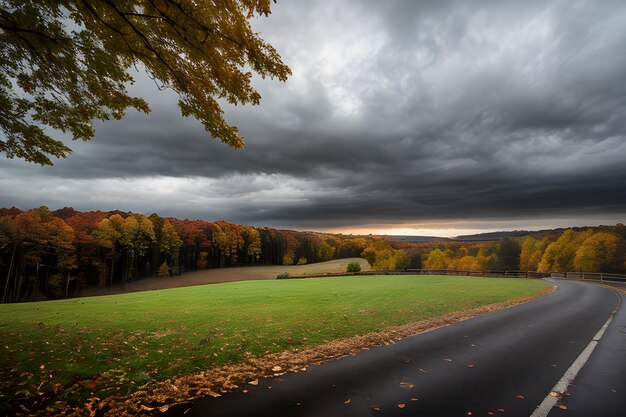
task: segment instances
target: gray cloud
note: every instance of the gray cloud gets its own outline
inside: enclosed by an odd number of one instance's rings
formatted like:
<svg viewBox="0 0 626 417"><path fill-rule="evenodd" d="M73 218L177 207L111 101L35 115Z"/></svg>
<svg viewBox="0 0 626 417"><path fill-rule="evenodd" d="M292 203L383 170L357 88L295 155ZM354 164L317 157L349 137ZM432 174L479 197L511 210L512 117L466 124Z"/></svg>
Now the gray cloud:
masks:
<svg viewBox="0 0 626 417"><path fill-rule="evenodd" d="M360 2L347 0L325 3L278 2L270 19L255 19L255 28L279 50L295 74L287 83L255 79L263 98L261 106L227 108L227 118L238 126L248 141L245 150L233 150L207 136L197 121L181 118L173 92L158 92L151 81L140 75L133 91L148 98L154 111L148 115L131 112L122 121L99 124L95 139L88 143L73 143L74 155L50 168L37 167L18 161L0 160L0 195L3 205L72 205L77 208L115 208L297 228L357 226L496 219L504 222L551 218L611 220L626 217L626 69L626 5L621 1L517 1Z"/></svg>

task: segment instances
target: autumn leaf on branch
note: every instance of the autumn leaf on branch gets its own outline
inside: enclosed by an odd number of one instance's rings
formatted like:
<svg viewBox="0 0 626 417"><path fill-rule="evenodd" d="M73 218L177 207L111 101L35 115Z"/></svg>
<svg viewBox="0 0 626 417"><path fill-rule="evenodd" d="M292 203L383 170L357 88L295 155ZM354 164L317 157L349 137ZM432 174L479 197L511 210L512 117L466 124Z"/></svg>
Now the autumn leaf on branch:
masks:
<svg viewBox="0 0 626 417"><path fill-rule="evenodd" d="M10 158L16 157L44 165L52 165L51 157L66 157L72 150L48 134L46 127L70 134L74 140L90 140L94 135L94 120L121 119L129 107L149 113L148 104L142 98L129 96L126 86L134 82L129 69L141 67L163 88L177 91L182 115L192 116L201 122L208 133L235 148L244 147L243 139L236 128L225 121L218 99L223 99L232 104L259 104L261 96L251 85L252 74L249 69L260 75L285 81L291 72L274 48L253 32L249 20L255 15L269 15L270 0L238 0L218 3L204 0L1 0L0 8L0 151Z"/></svg>

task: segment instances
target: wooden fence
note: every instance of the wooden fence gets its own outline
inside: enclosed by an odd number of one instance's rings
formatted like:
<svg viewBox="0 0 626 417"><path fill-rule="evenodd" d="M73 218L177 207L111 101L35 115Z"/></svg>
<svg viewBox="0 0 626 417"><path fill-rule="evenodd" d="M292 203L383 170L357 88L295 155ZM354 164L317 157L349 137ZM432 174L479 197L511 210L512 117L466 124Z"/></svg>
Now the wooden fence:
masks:
<svg viewBox="0 0 626 417"><path fill-rule="evenodd" d="M490 277L525 278L531 279L552 278L580 280L585 280L602 282L626 282L626 275L620 274L593 272L542 272L511 270L490 270L486 271L466 270L434 269L405 269L407 270L383 271L370 271L358 273L360 275L389 274L410 274L433 275L446 275L467 276Z"/></svg>

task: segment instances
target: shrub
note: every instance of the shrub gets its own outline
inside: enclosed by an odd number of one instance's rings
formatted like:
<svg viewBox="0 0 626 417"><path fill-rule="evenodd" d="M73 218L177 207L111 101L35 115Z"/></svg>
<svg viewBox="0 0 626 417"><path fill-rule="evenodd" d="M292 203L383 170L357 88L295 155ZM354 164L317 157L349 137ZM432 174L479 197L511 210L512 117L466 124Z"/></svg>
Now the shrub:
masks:
<svg viewBox="0 0 626 417"><path fill-rule="evenodd" d="M359 263L355 261L348 263L346 271L350 273L356 272L360 272L361 271L361 267Z"/></svg>
<svg viewBox="0 0 626 417"><path fill-rule="evenodd" d="M306 259L308 258L303 257L299 258L299 259L297 263L297 265L303 265L307 264L308 260Z"/></svg>
<svg viewBox="0 0 626 417"><path fill-rule="evenodd" d="M287 272L282 272L284 273L279 273L276 278L277 279L288 279L289 277L289 273Z"/></svg>
<svg viewBox="0 0 626 417"><path fill-rule="evenodd" d="M292 265L294 264L294 260L293 255L292 255L288 253L283 256L283 265Z"/></svg>
<svg viewBox="0 0 626 417"><path fill-rule="evenodd" d="M166 277L170 276L170 269L166 262L163 262L160 266L158 270L158 276L161 277Z"/></svg>
<svg viewBox="0 0 626 417"><path fill-rule="evenodd" d="M66 283L66 278L61 274L54 274L48 278L49 294L56 296L60 296L64 295L65 290L64 286Z"/></svg>

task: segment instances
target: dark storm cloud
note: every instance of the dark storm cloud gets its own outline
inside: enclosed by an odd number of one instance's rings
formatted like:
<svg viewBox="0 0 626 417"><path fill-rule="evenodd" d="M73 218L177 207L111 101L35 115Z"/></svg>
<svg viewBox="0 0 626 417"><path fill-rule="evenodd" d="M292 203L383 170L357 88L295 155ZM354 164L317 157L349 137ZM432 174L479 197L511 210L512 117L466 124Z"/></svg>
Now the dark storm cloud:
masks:
<svg viewBox="0 0 626 417"><path fill-rule="evenodd" d="M117 208L182 216L220 218L247 223L299 228L442 221L453 219L518 219L599 216L618 217L626 213L626 59L626 5L621 1L537 1L517 2L495 1L381 2L372 0L313 3L279 1L271 18L254 21L255 28L278 49L295 74L286 84L268 80L255 80L263 98L261 106L227 108L227 118L239 127L248 142L245 150L233 150L207 136L196 121L179 117L175 93L159 91L143 76L133 91L149 97L153 114L129 113L123 121L100 124L94 141L74 144L75 154L51 168L39 168L16 161L0 161L2 205L73 205L79 208Z"/></svg>

